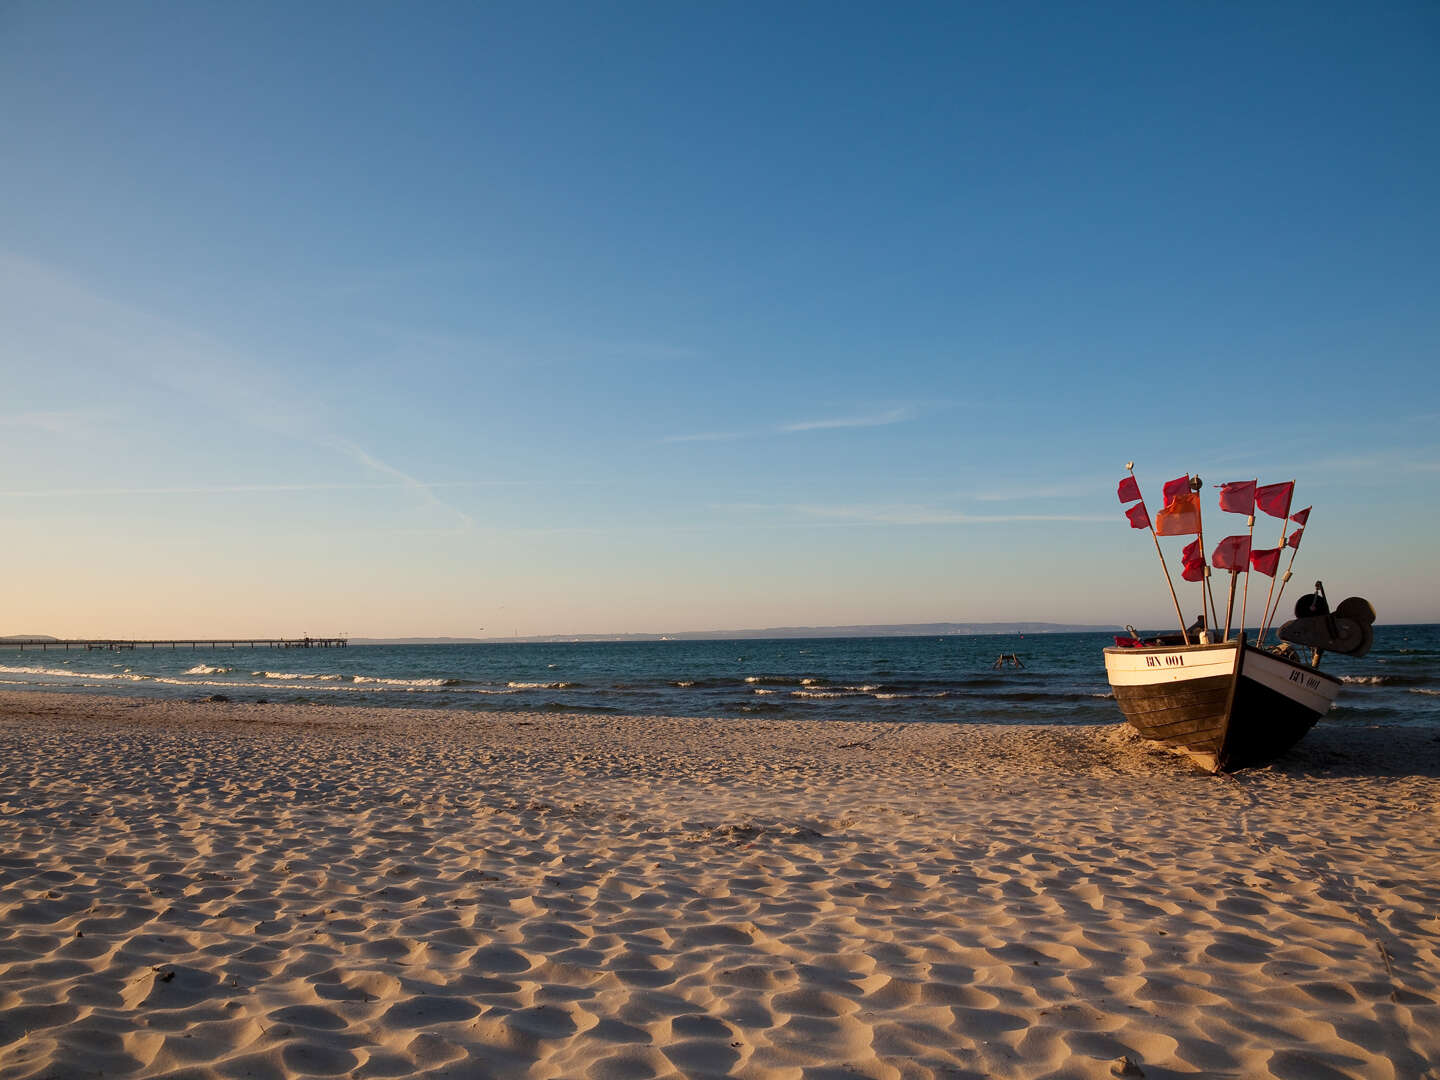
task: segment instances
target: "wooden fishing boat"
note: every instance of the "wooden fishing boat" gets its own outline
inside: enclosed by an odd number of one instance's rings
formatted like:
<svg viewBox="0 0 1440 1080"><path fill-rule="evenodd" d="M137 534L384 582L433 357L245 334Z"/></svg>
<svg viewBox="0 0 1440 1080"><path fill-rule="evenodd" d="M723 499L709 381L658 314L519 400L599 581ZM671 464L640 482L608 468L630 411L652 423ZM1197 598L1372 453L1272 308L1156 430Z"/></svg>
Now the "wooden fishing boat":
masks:
<svg viewBox="0 0 1440 1080"><path fill-rule="evenodd" d="M1276 647L1262 647L1292 569L1287 567L1275 593L1276 575L1282 551L1291 549L1291 568L1311 508L1290 514L1294 481L1261 487L1253 480L1221 486L1220 510L1248 515L1249 533L1224 538L1210 560L1206 560L1199 497L1201 478L1187 475L1165 484L1165 505L1152 524L1130 464L1117 492L1132 526L1151 530L1178 618L1180 606L1158 536L1195 536L1181 555L1183 578L1202 584L1201 603L1219 620L1210 583L1211 566L1231 572L1223 629L1212 642L1204 614L1189 628L1181 621L1181 634L1143 639L1131 629L1103 651L1107 677L1125 720L1145 737L1181 751L1212 773L1263 764L1293 747L1333 705L1343 682L1317 668L1326 651L1363 657L1373 641L1374 608L1361 597L1347 598L1331 613L1322 583L1296 603L1296 618L1279 627ZM1249 642L1244 631L1230 637L1238 574L1245 573L1247 596L1251 568L1270 578L1258 646ZM1251 545L1257 508L1282 522L1279 548L1253 551Z"/></svg>
<svg viewBox="0 0 1440 1080"><path fill-rule="evenodd" d="M1209 772L1228 771L1264 763L1292 748L1330 708L1342 685L1339 679L1294 658L1250 646L1243 635L1237 640L1214 644L1180 645L1119 645L1104 649L1107 676L1124 718L1143 736L1183 751Z"/></svg>

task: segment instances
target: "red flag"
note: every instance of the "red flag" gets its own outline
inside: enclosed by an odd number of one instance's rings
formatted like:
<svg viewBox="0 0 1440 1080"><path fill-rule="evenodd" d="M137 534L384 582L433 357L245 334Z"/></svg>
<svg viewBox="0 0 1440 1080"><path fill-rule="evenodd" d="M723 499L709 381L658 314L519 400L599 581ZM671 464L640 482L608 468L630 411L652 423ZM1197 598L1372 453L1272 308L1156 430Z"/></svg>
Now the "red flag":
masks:
<svg viewBox="0 0 1440 1080"><path fill-rule="evenodd" d="M1273 578L1277 572L1281 552L1282 548L1253 550L1250 555L1250 561L1253 568L1257 571Z"/></svg>
<svg viewBox="0 0 1440 1080"><path fill-rule="evenodd" d="M1136 479L1132 476L1128 476L1119 482L1117 493L1120 502L1125 503L1133 502L1142 498Z"/></svg>
<svg viewBox="0 0 1440 1080"><path fill-rule="evenodd" d="M1155 531L1160 535L1170 536L1181 535L1194 535L1200 532L1201 513L1198 493L1188 492L1182 494L1176 494L1157 515L1155 522Z"/></svg>
<svg viewBox="0 0 1440 1080"><path fill-rule="evenodd" d="M1249 515L1254 513L1256 481L1247 481L1222 484L1219 496L1219 508L1224 511Z"/></svg>
<svg viewBox="0 0 1440 1080"><path fill-rule="evenodd" d="M1296 529L1289 537L1285 546L1298 550L1300 540L1304 530L1302 529Z"/></svg>
<svg viewBox="0 0 1440 1080"><path fill-rule="evenodd" d="M1163 488L1164 506L1169 507L1175 498L1190 491L1190 479L1188 475L1166 482Z"/></svg>
<svg viewBox="0 0 1440 1080"><path fill-rule="evenodd" d="M1194 582L1202 580L1205 573L1205 560L1198 538L1184 548L1181 555L1182 563L1182 577L1186 580Z"/></svg>
<svg viewBox="0 0 1440 1080"><path fill-rule="evenodd" d="M1298 525L1303 526L1307 524L1310 511L1314 507L1307 507L1291 516L1290 520Z"/></svg>
<svg viewBox="0 0 1440 1080"><path fill-rule="evenodd" d="M1261 510L1273 517L1284 518L1289 515L1294 483L1290 481L1282 483L1258 487L1255 492L1255 501Z"/></svg>
<svg viewBox="0 0 1440 1080"><path fill-rule="evenodd" d="M1145 506L1142 502L1128 508L1125 512L1132 528L1141 529L1150 527L1151 522Z"/></svg>
<svg viewBox="0 0 1440 1080"><path fill-rule="evenodd" d="M1244 570L1248 567L1251 553L1251 538L1247 535L1228 536L1218 544L1211 559L1216 568L1238 571Z"/></svg>

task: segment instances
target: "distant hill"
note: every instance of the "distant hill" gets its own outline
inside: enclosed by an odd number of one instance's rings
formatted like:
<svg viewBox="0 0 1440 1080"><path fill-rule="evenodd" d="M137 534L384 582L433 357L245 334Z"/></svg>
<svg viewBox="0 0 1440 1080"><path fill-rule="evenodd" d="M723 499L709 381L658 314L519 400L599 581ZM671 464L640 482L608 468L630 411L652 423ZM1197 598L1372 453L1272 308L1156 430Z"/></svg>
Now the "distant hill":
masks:
<svg viewBox="0 0 1440 1080"><path fill-rule="evenodd" d="M496 639L461 637L420 637L386 638L352 637L347 639L351 645L400 645L437 644L441 645L481 643Z"/></svg>
<svg viewBox="0 0 1440 1080"><path fill-rule="evenodd" d="M34 635L21 634L15 635L0 636L0 643L25 641L27 643L32 641L39 642L53 642L61 640L61 639L46 635Z"/></svg>
<svg viewBox="0 0 1440 1080"><path fill-rule="evenodd" d="M946 623L825 626L796 626L753 629L693 631L665 633L597 634L561 634L480 638L350 638L351 644L447 644L516 642L527 643L606 641L712 640L733 640L807 638L953 636L1008 634L1036 634L1110 631L1118 628L1112 625L1090 625L1038 622Z"/></svg>

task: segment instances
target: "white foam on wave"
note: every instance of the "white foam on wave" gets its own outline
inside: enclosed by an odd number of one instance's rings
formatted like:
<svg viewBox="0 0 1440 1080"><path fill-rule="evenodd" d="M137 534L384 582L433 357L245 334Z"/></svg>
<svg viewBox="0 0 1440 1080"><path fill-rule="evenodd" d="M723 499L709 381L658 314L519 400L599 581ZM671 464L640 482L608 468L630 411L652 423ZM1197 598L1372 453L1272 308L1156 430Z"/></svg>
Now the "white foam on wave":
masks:
<svg viewBox="0 0 1440 1080"><path fill-rule="evenodd" d="M234 669L225 667L214 667L203 664L196 665L184 672L184 674L191 675L202 675L225 674L231 673Z"/></svg>
<svg viewBox="0 0 1440 1080"><path fill-rule="evenodd" d="M1440 690L1429 688L1411 688L1409 692L1429 696L1440 696Z"/></svg>
<svg viewBox="0 0 1440 1080"><path fill-rule="evenodd" d="M1368 684L1373 685L1382 684L1388 681L1388 676L1372 675L1362 676L1342 675L1340 680L1344 683L1359 684Z"/></svg>
<svg viewBox="0 0 1440 1080"><path fill-rule="evenodd" d="M450 680L439 678L403 679L375 677L357 675L352 677L353 684L375 684L391 686L420 687L436 687L445 686Z"/></svg>
<svg viewBox="0 0 1440 1080"><path fill-rule="evenodd" d="M756 695L771 695L777 693L777 691L772 689L758 688L753 688L752 693Z"/></svg>
<svg viewBox="0 0 1440 1080"><path fill-rule="evenodd" d="M683 680L672 683L673 686L681 688L685 688L692 687L696 684L694 680Z"/></svg>
<svg viewBox="0 0 1440 1080"><path fill-rule="evenodd" d="M252 671L251 675L255 677L261 677L269 679L331 681L339 681L347 677L339 674L327 673L290 673L266 671Z"/></svg>
<svg viewBox="0 0 1440 1080"><path fill-rule="evenodd" d="M116 680L129 681L143 681L150 676L128 672L118 672L104 673L25 666L0 666L0 672L12 674L25 674L80 679Z"/></svg>
<svg viewBox="0 0 1440 1080"><path fill-rule="evenodd" d="M514 690L533 689L546 689L555 690L576 688L577 684L566 682L532 682L512 681L507 683L507 687Z"/></svg>

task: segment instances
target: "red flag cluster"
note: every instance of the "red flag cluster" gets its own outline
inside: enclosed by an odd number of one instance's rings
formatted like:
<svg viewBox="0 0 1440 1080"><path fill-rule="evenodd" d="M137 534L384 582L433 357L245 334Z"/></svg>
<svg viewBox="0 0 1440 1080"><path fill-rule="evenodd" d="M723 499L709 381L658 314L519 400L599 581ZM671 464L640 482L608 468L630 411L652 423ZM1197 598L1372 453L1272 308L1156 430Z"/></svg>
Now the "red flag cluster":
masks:
<svg viewBox="0 0 1440 1080"><path fill-rule="evenodd" d="M1281 554L1286 547L1297 550L1312 507L1307 507L1291 515L1294 481L1262 486L1253 480L1222 484L1219 497L1220 510L1253 516L1257 508L1270 516L1290 519L1297 527L1279 548L1253 550L1250 536L1228 536L1217 545L1210 562L1217 568L1239 572L1250 568L1272 577L1276 576ZM1201 510L1198 492L1191 490L1191 477L1187 474L1163 485L1164 505L1153 521L1155 534L1165 536L1198 535L1201 527ZM1121 504L1134 503L1124 511L1132 527L1139 529L1153 527L1136 479L1128 475L1118 483L1117 495ZM1201 581L1205 574L1206 561L1198 539L1185 546L1181 555L1183 577L1189 581Z"/></svg>

